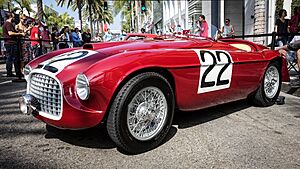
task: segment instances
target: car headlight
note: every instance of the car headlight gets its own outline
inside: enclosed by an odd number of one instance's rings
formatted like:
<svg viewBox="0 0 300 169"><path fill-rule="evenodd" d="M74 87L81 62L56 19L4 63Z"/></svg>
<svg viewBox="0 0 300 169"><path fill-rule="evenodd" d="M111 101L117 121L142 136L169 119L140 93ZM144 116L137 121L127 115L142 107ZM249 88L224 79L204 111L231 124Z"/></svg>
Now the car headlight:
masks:
<svg viewBox="0 0 300 169"><path fill-rule="evenodd" d="M32 70L32 68L28 65L26 65L23 70L24 72L24 77L27 82L28 78L28 77L30 73Z"/></svg>
<svg viewBox="0 0 300 169"><path fill-rule="evenodd" d="M90 94L89 82L87 78L84 74L81 73L77 75L76 80L76 90L77 94L81 100L87 100Z"/></svg>

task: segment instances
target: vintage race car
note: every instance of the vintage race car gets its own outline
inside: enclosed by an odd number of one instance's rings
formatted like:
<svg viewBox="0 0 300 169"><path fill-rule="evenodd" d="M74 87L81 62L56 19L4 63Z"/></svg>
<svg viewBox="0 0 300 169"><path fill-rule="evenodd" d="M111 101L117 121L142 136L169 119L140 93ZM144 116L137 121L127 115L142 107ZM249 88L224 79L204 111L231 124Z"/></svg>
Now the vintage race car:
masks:
<svg viewBox="0 0 300 169"><path fill-rule="evenodd" d="M266 47L242 40L230 39L216 40L200 38L167 37L162 40L128 41L87 44L80 48L65 49L52 52L35 59L26 66L24 72L27 82L27 94L21 97L19 101L20 108L23 113L32 115L51 126L62 129L82 129L97 126L102 122L106 125L109 135L119 148L131 153L139 153L152 149L160 144L167 134L171 126L175 109L187 111L200 109L242 99L247 98L257 105L262 106L268 106L273 105L280 91L282 81L289 81L286 60L276 51L270 50Z"/></svg>

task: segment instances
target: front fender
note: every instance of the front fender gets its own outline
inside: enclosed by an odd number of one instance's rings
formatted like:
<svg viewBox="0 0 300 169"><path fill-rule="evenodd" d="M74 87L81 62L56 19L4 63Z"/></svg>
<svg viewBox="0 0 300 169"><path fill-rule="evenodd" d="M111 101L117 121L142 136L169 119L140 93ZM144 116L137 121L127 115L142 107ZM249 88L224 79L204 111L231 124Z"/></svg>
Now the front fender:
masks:
<svg viewBox="0 0 300 169"><path fill-rule="evenodd" d="M96 63L83 72L89 80L90 84L90 98L83 104L87 107L98 110L106 111L115 93L122 82L129 76L134 72L144 69L156 67L157 68L170 69L175 68L190 67L199 66L199 62L197 54L192 50L186 49L188 50L160 50L140 51L126 52L115 55L102 60ZM177 54L180 52L182 54Z"/></svg>

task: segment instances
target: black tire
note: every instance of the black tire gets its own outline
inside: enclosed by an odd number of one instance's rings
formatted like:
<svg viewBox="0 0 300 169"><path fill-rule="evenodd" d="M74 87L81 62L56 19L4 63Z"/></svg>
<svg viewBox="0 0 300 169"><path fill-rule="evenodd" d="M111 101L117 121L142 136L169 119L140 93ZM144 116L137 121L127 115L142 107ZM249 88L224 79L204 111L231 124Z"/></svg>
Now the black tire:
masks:
<svg viewBox="0 0 300 169"><path fill-rule="evenodd" d="M161 144L163 140L166 136L172 124L175 104L174 96L173 91L170 84L164 77L157 73L153 72L146 72L138 75L129 80L120 90L114 100L110 109L107 121L107 129L108 133L112 140L116 143L117 147L124 151L128 153L135 154L144 152L152 149L156 147ZM154 135L153 138L149 138L149 140L139 140L132 135L127 124L127 119L128 107L132 100L139 91L141 91L148 87L154 87L160 89L163 94L166 100L167 106L166 117L164 122L159 132Z"/></svg>
<svg viewBox="0 0 300 169"><path fill-rule="evenodd" d="M265 72L262 80L260 86L256 92L253 97L253 103L258 106L262 106L264 107L273 105L276 101L276 100L279 95L281 87L282 80L281 73L281 67L278 62L271 62L268 66ZM277 90L275 95L271 97L268 97L265 91L264 84L266 78L266 74L269 69L273 69L271 68L276 68L276 69L278 73L279 78L279 82Z"/></svg>

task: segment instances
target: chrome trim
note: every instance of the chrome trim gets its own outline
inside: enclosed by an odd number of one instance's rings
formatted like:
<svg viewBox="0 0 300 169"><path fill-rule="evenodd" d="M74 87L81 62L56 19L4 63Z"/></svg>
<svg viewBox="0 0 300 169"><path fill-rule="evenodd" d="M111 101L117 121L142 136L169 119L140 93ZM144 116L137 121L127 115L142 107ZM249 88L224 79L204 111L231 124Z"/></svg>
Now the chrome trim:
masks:
<svg viewBox="0 0 300 169"><path fill-rule="evenodd" d="M277 93L279 89L280 77L278 70L275 66L271 66L267 68L264 79L264 90L266 97L270 99L274 98Z"/></svg>
<svg viewBox="0 0 300 169"><path fill-rule="evenodd" d="M79 73L76 78L75 85L76 92L78 97L82 100L88 100L88 99L90 95L90 86L89 81L85 74L81 73ZM81 98L78 93L77 89L78 87L78 83L86 83L87 87L87 96L85 98ZM78 76L82 76L84 79L85 81L81 81L84 80L79 78L81 77Z"/></svg>
<svg viewBox="0 0 300 169"><path fill-rule="evenodd" d="M62 110L63 108L63 88L58 78L52 73L46 70L42 69L33 69L30 73L28 77L27 86L27 94L31 94L37 97L41 105L41 110L38 111L41 116L54 120L60 120L62 116L63 112ZM51 104L56 102L58 102L54 100L59 100L60 102L60 112L56 113L55 113L55 108L59 107L59 105L53 105L48 107L52 107L51 108L47 110L42 107L43 104ZM41 88L43 90L52 90L51 92L47 93L47 97L45 93L41 92ZM34 77L33 75L35 74L41 74L41 76L39 77ZM59 89L53 89L53 85L54 86L58 85ZM52 99L47 99L48 96L52 97L56 97ZM32 92L30 86L31 87L36 90ZM40 84L37 80L42 81ZM48 112L49 110L53 112L54 113L52 113ZM32 78L36 80L35 81L32 80ZM60 88L60 94L58 93ZM57 96L59 94L60 98ZM46 98L42 98L42 97L46 97ZM49 83L44 83L47 82Z"/></svg>

